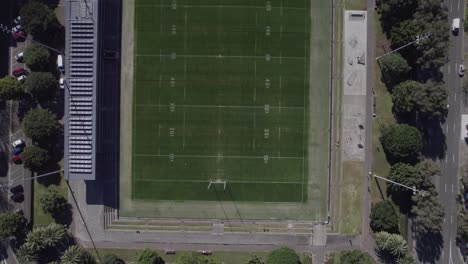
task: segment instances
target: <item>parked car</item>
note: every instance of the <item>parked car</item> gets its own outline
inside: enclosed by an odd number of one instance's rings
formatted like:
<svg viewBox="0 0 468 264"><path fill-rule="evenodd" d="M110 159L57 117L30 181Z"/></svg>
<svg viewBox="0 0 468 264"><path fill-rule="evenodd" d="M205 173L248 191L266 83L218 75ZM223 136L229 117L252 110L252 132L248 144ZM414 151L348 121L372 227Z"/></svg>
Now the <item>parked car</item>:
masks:
<svg viewBox="0 0 468 264"><path fill-rule="evenodd" d="M23 41L25 40L27 36L26 32L22 30L23 31L20 31L12 33L12 39L15 41Z"/></svg>
<svg viewBox="0 0 468 264"><path fill-rule="evenodd" d="M15 33L23 30L22 26L18 24L19 25L14 26L11 31Z"/></svg>
<svg viewBox="0 0 468 264"><path fill-rule="evenodd" d="M59 83L60 88L63 89L64 89L65 85L65 79L64 78L60 78Z"/></svg>
<svg viewBox="0 0 468 264"><path fill-rule="evenodd" d="M16 77L20 77L22 75L26 75L28 72L23 68L16 68L12 73L13 76Z"/></svg>
<svg viewBox="0 0 468 264"><path fill-rule="evenodd" d="M22 185L21 184L17 184L19 185L16 185L10 188L10 192L14 194L15 193L23 192L24 190Z"/></svg>
<svg viewBox="0 0 468 264"><path fill-rule="evenodd" d="M19 146L15 148L12 150L12 155L17 155L24 151L23 147Z"/></svg>
<svg viewBox="0 0 468 264"><path fill-rule="evenodd" d="M12 143L13 148L20 146L24 146L23 147L26 145L24 141L21 139L19 139L15 141Z"/></svg>
<svg viewBox="0 0 468 264"><path fill-rule="evenodd" d="M24 52L20 52L22 53L19 53L15 55L15 59L19 62L22 62L24 58Z"/></svg>
<svg viewBox="0 0 468 264"><path fill-rule="evenodd" d="M64 70L64 59L62 55L58 55L57 58L57 67L62 73Z"/></svg>
<svg viewBox="0 0 468 264"><path fill-rule="evenodd" d="M22 162L20 155L16 155L12 157L11 160L14 164L21 164Z"/></svg>
<svg viewBox="0 0 468 264"><path fill-rule="evenodd" d="M458 35L458 33L460 26L460 18L454 18L452 21L452 26L451 28L454 35Z"/></svg>
<svg viewBox="0 0 468 264"><path fill-rule="evenodd" d="M21 22L21 16L16 17L13 21L14 23L15 24L20 24Z"/></svg>
<svg viewBox="0 0 468 264"><path fill-rule="evenodd" d="M25 81L27 77L25 76L27 75L22 75L18 77L17 80L21 82Z"/></svg>
<svg viewBox="0 0 468 264"><path fill-rule="evenodd" d="M14 194L10 197L12 201L13 200L15 202L22 202L24 200L24 196L23 193L16 193Z"/></svg>

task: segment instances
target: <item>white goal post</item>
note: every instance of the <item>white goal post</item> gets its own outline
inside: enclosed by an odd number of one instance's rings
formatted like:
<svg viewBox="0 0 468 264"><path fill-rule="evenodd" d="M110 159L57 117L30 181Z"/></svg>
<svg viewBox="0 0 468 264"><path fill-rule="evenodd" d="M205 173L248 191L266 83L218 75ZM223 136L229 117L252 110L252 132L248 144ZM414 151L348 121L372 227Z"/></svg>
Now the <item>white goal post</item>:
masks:
<svg viewBox="0 0 468 264"><path fill-rule="evenodd" d="M207 188L209 190L211 186L215 184L222 185L223 185L223 189L225 192L225 189L226 191L227 181L223 180L219 180L219 179L217 180L210 180Z"/></svg>

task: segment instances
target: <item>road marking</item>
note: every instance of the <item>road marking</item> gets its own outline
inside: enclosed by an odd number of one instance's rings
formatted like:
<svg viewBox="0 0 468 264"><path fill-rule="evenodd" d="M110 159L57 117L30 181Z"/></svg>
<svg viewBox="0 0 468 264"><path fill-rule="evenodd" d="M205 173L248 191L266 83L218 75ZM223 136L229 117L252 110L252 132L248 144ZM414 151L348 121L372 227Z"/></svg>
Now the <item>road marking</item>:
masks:
<svg viewBox="0 0 468 264"><path fill-rule="evenodd" d="M457 97L457 93L455 91L454 96L454 100L456 103Z"/></svg>
<svg viewBox="0 0 468 264"><path fill-rule="evenodd" d="M446 124L446 133L448 133L448 124Z"/></svg>
<svg viewBox="0 0 468 264"><path fill-rule="evenodd" d="M452 158L454 164L455 162L455 155L453 153Z"/></svg>
<svg viewBox="0 0 468 264"><path fill-rule="evenodd" d="M456 132L456 126L455 122L453 126L454 130L453 128L454 132Z"/></svg>
<svg viewBox="0 0 468 264"><path fill-rule="evenodd" d="M445 255L444 253L446 252L442 250L442 259L444 259Z"/></svg>
<svg viewBox="0 0 468 264"><path fill-rule="evenodd" d="M444 216L443 223L447 222L446 221L446 218Z"/></svg>
<svg viewBox="0 0 468 264"><path fill-rule="evenodd" d="M451 218L451 225L453 222L453 216L449 217Z"/></svg>
<svg viewBox="0 0 468 264"><path fill-rule="evenodd" d="M445 192L447 192L447 185L446 183L444 188Z"/></svg>
<svg viewBox="0 0 468 264"><path fill-rule="evenodd" d="M460 5L460 1L458 0L457 3L457 10L461 9L460 8L459 3Z"/></svg>
<svg viewBox="0 0 468 264"><path fill-rule="evenodd" d="M445 160L446 165L448 160L446 155Z"/></svg>
<svg viewBox="0 0 468 264"><path fill-rule="evenodd" d="M454 185L452 183L452 194L454 191Z"/></svg>
<svg viewBox="0 0 468 264"><path fill-rule="evenodd" d="M448 74L450 74L450 63L448 66Z"/></svg>

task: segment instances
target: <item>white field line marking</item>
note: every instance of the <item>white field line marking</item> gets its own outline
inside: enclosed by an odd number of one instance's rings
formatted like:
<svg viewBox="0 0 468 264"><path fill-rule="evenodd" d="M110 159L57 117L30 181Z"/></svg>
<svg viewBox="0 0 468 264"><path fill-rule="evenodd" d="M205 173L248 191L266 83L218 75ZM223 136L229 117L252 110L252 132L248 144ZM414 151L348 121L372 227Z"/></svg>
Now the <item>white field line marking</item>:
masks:
<svg viewBox="0 0 468 264"><path fill-rule="evenodd" d="M281 0L280 3L280 16L283 16L283 1Z"/></svg>
<svg viewBox="0 0 468 264"><path fill-rule="evenodd" d="M179 5L183 8L232 8L253 9L265 9L265 6L242 6L222 5ZM306 8L294 7L276 7L272 6L272 9L276 9L295 10L302 10L306 11L307 9ZM161 5L154 4L156 5L146 4L142 4L140 5L136 5L136 7L171 7L171 5L165 5L159 4Z"/></svg>
<svg viewBox="0 0 468 264"><path fill-rule="evenodd" d="M246 183L265 184L301 184L301 182L277 182L257 181L243 181L227 180L228 183ZM140 181L159 182L198 182L196 183L203 182L209 182L209 180L182 180L184 179L179 180L175 180L155 179L136 179L136 181Z"/></svg>
<svg viewBox="0 0 468 264"><path fill-rule="evenodd" d="M251 109L264 109L264 106L245 106L225 105L177 105L177 107L198 108L230 108ZM170 107L170 105L162 104L136 104L137 107ZM301 110L305 110L305 107L290 107L280 106L276 107L274 106L270 106L270 109L290 109Z"/></svg>
<svg viewBox="0 0 468 264"><path fill-rule="evenodd" d="M188 55L177 55L177 57L186 58L213 58L217 59L228 58L251 59L265 59L265 56L248 56L236 55L238 56L232 55L222 55L220 58L220 55L192 55L186 54ZM281 59L279 58L285 59L298 60L302 60L306 61L308 60L304 57L286 56L287 57L274 56L269 57L272 59ZM159 54L137 54L136 57L171 57L170 53L166 55Z"/></svg>
<svg viewBox="0 0 468 264"><path fill-rule="evenodd" d="M187 58L184 58L184 89L183 94L184 102L186 99L186 95L187 77L186 71L187 73ZM187 31L188 33L187 26L187 20L188 18L187 11L185 11L185 23L184 28L185 26L184 41L184 53L187 53Z"/></svg>
<svg viewBox="0 0 468 264"><path fill-rule="evenodd" d="M282 53L280 50L280 57L279 55L280 62L280 66L282 63Z"/></svg>
<svg viewBox="0 0 468 264"><path fill-rule="evenodd" d="M186 114L184 110L183 115L183 137L182 139L183 143L182 141L183 145L183 150L185 147L185 129L186 121L185 123L186 118Z"/></svg>
<svg viewBox="0 0 468 264"><path fill-rule="evenodd" d="M280 42L282 39L283 26L281 24L280 29Z"/></svg>
<svg viewBox="0 0 468 264"><path fill-rule="evenodd" d="M242 159L259 159L263 160L265 156L232 156L220 155L222 156L216 155L174 155L175 158L219 158ZM136 157L165 157L169 158L170 155L147 154L140 154L134 153L135 158ZM272 156L274 157L269 157L269 159L273 159L282 160L280 159L296 160L305 159L302 157L276 157Z"/></svg>
<svg viewBox="0 0 468 264"><path fill-rule="evenodd" d="M255 151L256 139L255 135L256 123L256 113L255 111L253 116L254 118L253 122L254 120L253 128L254 128L253 143L253 151Z"/></svg>
<svg viewBox="0 0 468 264"><path fill-rule="evenodd" d="M253 101L256 102L256 80L257 68L256 61L254 61L254 88Z"/></svg>
<svg viewBox="0 0 468 264"><path fill-rule="evenodd" d="M303 141L302 146L306 146L306 137L307 133L306 128L306 111L305 106L307 105L306 102L306 94L307 96L306 89L306 82L307 78L304 77L309 75L307 75L307 64L308 60L304 59L304 76L303 90L304 94L303 105L304 106L303 113ZM307 20L308 16L307 12L305 12L304 23L304 56L308 55L307 54ZM305 160L303 157L302 171L302 176L301 180L303 184L304 183L305 165ZM304 186L301 186L301 200L304 201ZM303 156L304 157L306 156L305 154L306 150L308 153L308 148L304 147ZM307 6L307 0L305 0L305 6Z"/></svg>

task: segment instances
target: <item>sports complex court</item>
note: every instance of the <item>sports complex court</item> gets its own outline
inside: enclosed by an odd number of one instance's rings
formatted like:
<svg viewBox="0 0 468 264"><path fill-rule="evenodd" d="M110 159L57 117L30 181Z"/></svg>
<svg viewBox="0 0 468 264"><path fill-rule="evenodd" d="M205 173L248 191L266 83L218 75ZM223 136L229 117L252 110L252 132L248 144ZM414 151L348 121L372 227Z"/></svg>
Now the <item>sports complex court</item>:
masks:
<svg viewBox="0 0 468 264"><path fill-rule="evenodd" d="M136 202L201 201L205 202L234 201L247 204L260 202L294 204L319 199L322 218L325 206L327 183L326 169L310 168L310 156L320 152L313 150L315 144L328 144L327 122L317 123L317 127L312 128L311 120L316 117L323 121L328 118L328 104L326 96L315 98L319 103L311 107L310 81L311 63L311 2L302 0L135 0L135 32L131 165L131 199ZM324 152L317 163L326 167L328 153ZM320 131L320 139L312 138L315 130ZM328 87L321 87L326 95ZM328 149L317 145L320 151ZM320 112L311 112L319 107Z"/></svg>

